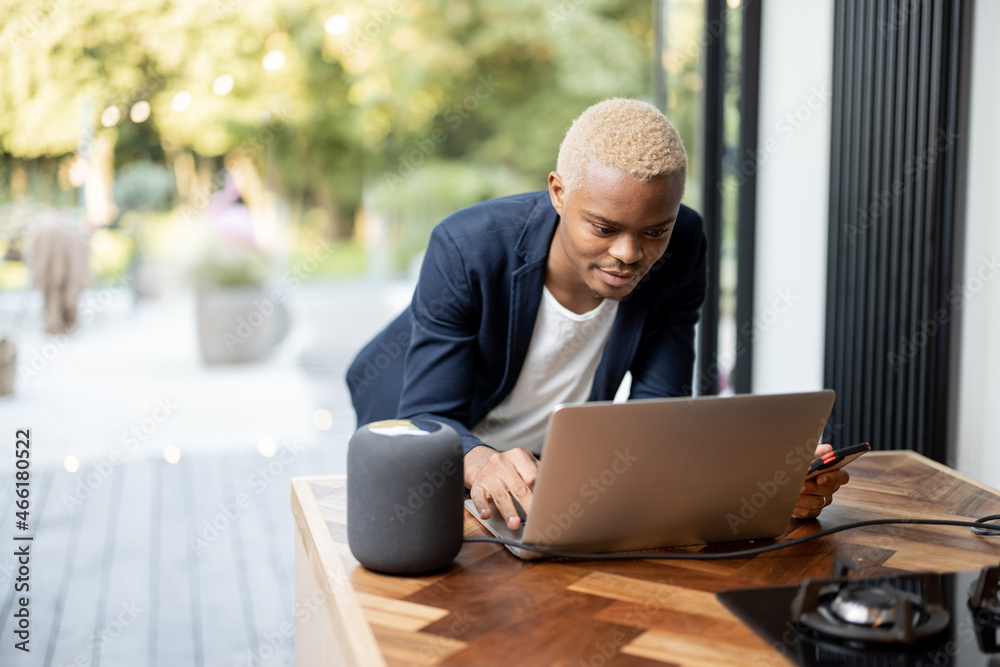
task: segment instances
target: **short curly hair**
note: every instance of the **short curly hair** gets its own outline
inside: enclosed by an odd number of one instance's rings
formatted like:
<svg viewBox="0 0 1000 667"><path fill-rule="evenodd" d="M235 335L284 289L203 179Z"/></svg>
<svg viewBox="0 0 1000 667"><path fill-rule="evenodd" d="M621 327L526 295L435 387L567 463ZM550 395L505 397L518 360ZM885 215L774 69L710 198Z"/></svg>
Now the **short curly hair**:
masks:
<svg viewBox="0 0 1000 667"><path fill-rule="evenodd" d="M659 109L648 103L630 98L610 98L587 108L571 125L559 149L556 168L567 193L581 183L584 170L592 162L619 169L641 183L646 183L657 177L667 175L686 175L687 157L683 142L676 129Z"/></svg>

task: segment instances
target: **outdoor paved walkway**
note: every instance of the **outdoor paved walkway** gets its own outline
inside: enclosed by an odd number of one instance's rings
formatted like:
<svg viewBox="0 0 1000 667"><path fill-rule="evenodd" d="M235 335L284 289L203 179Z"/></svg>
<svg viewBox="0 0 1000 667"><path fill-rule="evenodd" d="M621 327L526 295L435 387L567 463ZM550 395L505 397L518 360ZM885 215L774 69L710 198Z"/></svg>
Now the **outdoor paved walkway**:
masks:
<svg viewBox="0 0 1000 667"><path fill-rule="evenodd" d="M289 479L295 475L344 473L347 442L355 426L343 378L346 365L360 346L407 303L413 286L407 282L306 283L290 295L291 331L269 359L254 364L206 367L199 359L195 335L193 298L187 293L135 305L128 290L92 290L95 315L76 335L61 339L42 334L41 301L37 292L0 293L0 335L13 335L18 343L19 375L14 396L0 397L0 571L0 663L4 665L292 665L294 613L308 602L293 600L293 526L289 506ZM31 534L31 654L14 650L14 535ZM28 532L15 529L14 430L31 428L31 503ZM67 455L80 461L76 473L66 470ZM169 448L181 456L172 464L163 455Z"/></svg>

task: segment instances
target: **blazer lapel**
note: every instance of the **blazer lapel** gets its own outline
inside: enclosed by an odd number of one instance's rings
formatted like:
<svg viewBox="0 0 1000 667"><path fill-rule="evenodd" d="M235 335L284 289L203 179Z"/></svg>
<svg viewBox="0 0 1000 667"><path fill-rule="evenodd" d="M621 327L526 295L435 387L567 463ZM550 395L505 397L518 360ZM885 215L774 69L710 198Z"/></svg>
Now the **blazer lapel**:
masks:
<svg viewBox="0 0 1000 667"><path fill-rule="evenodd" d="M486 402L484 415L506 397L515 385L527 355L539 309L544 285L549 247L559 219L549 200L548 191L541 192L535 206L528 218L515 250L521 263L510 276L510 295L505 368L503 377L497 390Z"/></svg>

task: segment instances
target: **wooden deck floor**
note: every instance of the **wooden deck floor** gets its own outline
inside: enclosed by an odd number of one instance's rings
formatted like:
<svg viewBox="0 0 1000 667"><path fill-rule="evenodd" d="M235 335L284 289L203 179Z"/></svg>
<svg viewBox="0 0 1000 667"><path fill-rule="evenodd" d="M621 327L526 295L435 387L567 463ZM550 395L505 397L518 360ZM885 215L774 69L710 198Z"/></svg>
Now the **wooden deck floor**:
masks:
<svg viewBox="0 0 1000 667"><path fill-rule="evenodd" d="M200 455L187 453L174 465L160 458L125 460L103 478L89 462L73 475L60 468L32 469L30 531L35 537L31 545L30 655L16 649L13 622L15 563L13 554L15 527L13 481L9 474L0 475L0 666L180 666L293 665L293 524L289 508L289 479L295 475L343 472L343 450L316 447L300 450L281 442L277 454L269 459L258 453Z"/></svg>

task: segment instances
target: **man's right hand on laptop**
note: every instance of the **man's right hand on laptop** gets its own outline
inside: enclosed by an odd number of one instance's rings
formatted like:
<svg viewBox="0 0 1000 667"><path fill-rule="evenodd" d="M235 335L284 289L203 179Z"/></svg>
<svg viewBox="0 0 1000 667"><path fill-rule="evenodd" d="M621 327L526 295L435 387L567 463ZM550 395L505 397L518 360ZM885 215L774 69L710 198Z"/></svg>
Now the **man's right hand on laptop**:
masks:
<svg viewBox="0 0 1000 667"><path fill-rule="evenodd" d="M465 484L481 518L487 519L491 516L490 500L505 518L508 528L515 531L522 523L512 499L517 499L525 513L530 512L533 485L537 475L538 461L529 451L519 448L498 452L484 446L478 446L469 451L464 458Z"/></svg>

